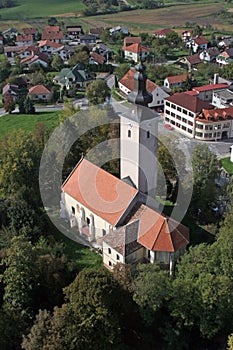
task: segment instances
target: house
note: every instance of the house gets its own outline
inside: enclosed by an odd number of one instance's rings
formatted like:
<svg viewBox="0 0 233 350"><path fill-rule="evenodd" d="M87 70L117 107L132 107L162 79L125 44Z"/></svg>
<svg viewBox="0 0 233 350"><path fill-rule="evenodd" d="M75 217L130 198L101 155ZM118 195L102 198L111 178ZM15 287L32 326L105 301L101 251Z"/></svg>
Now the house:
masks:
<svg viewBox="0 0 233 350"><path fill-rule="evenodd" d="M217 91L226 90L229 86L228 84L224 83L219 83L217 84L211 84L195 87L192 88L192 92L195 92L196 96L202 100L210 103L212 102L213 94L213 93Z"/></svg>
<svg viewBox="0 0 233 350"><path fill-rule="evenodd" d="M126 36L124 39L124 46L126 47L136 43L139 44L141 44L141 37L137 36L139 37L133 36Z"/></svg>
<svg viewBox="0 0 233 350"><path fill-rule="evenodd" d="M85 89L88 85L89 83L95 79L95 75L88 70L84 68L81 64L77 64L76 66L71 69L69 68L63 68L60 73L59 79L59 83L61 86L65 86L67 90L72 89L70 88L75 87L78 89Z"/></svg>
<svg viewBox="0 0 233 350"><path fill-rule="evenodd" d="M66 34L67 38L72 40L75 39L79 38L80 35L84 34L83 30L81 25L68 25L70 26L66 26Z"/></svg>
<svg viewBox="0 0 233 350"><path fill-rule="evenodd" d="M29 27L31 28L22 28L22 31L24 35L32 35L34 40L35 38L35 37L38 33L38 29L34 27Z"/></svg>
<svg viewBox="0 0 233 350"><path fill-rule="evenodd" d="M26 35L17 35L16 40L16 45L19 46L26 46L33 45L33 36L30 34Z"/></svg>
<svg viewBox="0 0 233 350"><path fill-rule="evenodd" d="M15 39L16 35L17 37L18 31L16 28L10 28L2 32L3 37L6 39Z"/></svg>
<svg viewBox="0 0 233 350"><path fill-rule="evenodd" d="M93 51L98 51L96 52L107 59L105 60L109 60L111 59L113 54L113 50L106 45L102 43L100 43L96 45L93 49Z"/></svg>
<svg viewBox="0 0 233 350"><path fill-rule="evenodd" d="M217 57L220 53L219 49L216 47L211 47L207 49L202 51L203 52L200 52L199 56L202 61L205 61L209 63L215 63Z"/></svg>
<svg viewBox="0 0 233 350"><path fill-rule="evenodd" d="M166 38L168 34L173 33L175 33L175 31L169 28L165 28L163 29L159 29L153 32L152 35L153 36L157 38Z"/></svg>
<svg viewBox="0 0 233 350"><path fill-rule="evenodd" d="M26 58L34 54L38 54L40 52L38 47L34 46L26 46L24 47L19 51L18 55L21 59Z"/></svg>
<svg viewBox="0 0 233 350"><path fill-rule="evenodd" d="M217 63L221 66L228 65L226 64L233 63L233 48L229 48L227 49L223 52L220 53L216 58L216 63Z"/></svg>
<svg viewBox="0 0 233 350"><path fill-rule="evenodd" d="M95 44L96 42L96 37L93 35L81 35L79 41L80 39L80 44L84 44L86 45L91 44Z"/></svg>
<svg viewBox="0 0 233 350"><path fill-rule="evenodd" d="M75 52L75 50L71 47L68 45L61 45L63 46L59 46L59 47L54 49L53 51L53 55L58 54L59 54L59 55L63 61L67 61Z"/></svg>
<svg viewBox="0 0 233 350"><path fill-rule="evenodd" d="M148 91L152 94L152 102L148 104L148 107L152 108L156 108L163 107L164 103L164 99L170 95L164 91L164 90L154 83L148 79L147 79L146 83L146 87ZM118 83L120 91L125 95L127 95L134 90L134 79L135 71L131 68L122 78Z"/></svg>
<svg viewBox="0 0 233 350"><path fill-rule="evenodd" d="M232 91L229 89L223 89L225 90L215 91L213 92L212 101L212 105L218 108L224 108L228 107L233 106L233 91Z"/></svg>
<svg viewBox="0 0 233 350"><path fill-rule="evenodd" d="M104 28L102 27L98 27L94 28L90 28L89 31L89 35L93 35L97 38L95 39L99 39L101 35L104 31Z"/></svg>
<svg viewBox="0 0 233 350"><path fill-rule="evenodd" d="M30 88L29 91L28 95L32 101L37 102L51 102L53 96L52 95L51 91L44 86L45 85L37 85Z"/></svg>
<svg viewBox="0 0 233 350"><path fill-rule="evenodd" d="M123 46L122 49L123 52L126 60L131 60L135 62L139 62L141 60L145 60L148 56L150 54L150 50L149 48L138 43L135 43L128 46Z"/></svg>
<svg viewBox="0 0 233 350"><path fill-rule="evenodd" d="M64 36L62 31L57 32L53 31L51 32L43 31L42 34L42 41L49 41L59 44L63 42Z"/></svg>
<svg viewBox="0 0 233 350"><path fill-rule="evenodd" d="M23 47L19 46L5 46L4 49L4 54L7 59L10 63L11 65L15 64L15 56L21 51Z"/></svg>
<svg viewBox="0 0 233 350"><path fill-rule="evenodd" d="M47 55L40 52L36 53L33 53L29 56L25 58L21 59L20 63L24 68L29 69L35 64L40 65L46 68L49 65L50 61L49 57Z"/></svg>
<svg viewBox="0 0 233 350"><path fill-rule="evenodd" d="M207 109L209 110L204 109L196 116L195 121L195 138L200 140L207 141L216 141L220 139L233 138L233 107L229 107L227 108L223 108Z"/></svg>
<svg viewBox="0 0 233 350"><path fill-rule="evenodd" d="M109 29L109 32L111 36L117 35L119 33L123 33L121 34L128 35L129 33L128 28L124 26L119 26L121 25L114 27L113 27Z"/></svg>
<svg viewBox="0 0 233 350"><path fill-rule="evenodd" d="M44 27L44 32L51 33L56 33L60 32L60 27L58 26L51 26L49 25Z"/></svg>
<svg viewBox="0 0 233 350"><path fill-rule="evenodd" d="M200 35L198 36L197 36L186 43L186 47L188 48L192 48L192 50L195 54L196 53L200 50L206 50L208 47L209 42L204 36Z"/></svg>
<svg viewBox="0 0 233 350"><path fill-rule="evenodd" d="M226 36L228 37L223 37L221 38L222 40L218 42L218 46L220 49L224 49L229 48L229 47L233 41L233 38L230 36Z"/></svg>
<svg viewBox="0 0 233 350"><path fill-rule="evenodd" d="M120 178L116 177L89 161L83 156L62 186L61 203L61 217L67 219L73 229L93 244L97 245L102 249L104 265L111 270L118 262L134 264L145 261L156 263L173 271L175 262L184 252L189 242L189 230L172 218L158 212L158 206L155 200L157 164L155 160L157 147L157 114L146 107L148 103L152 101L152 97L146 90L146 78L144 65L140 64L136 68L140 75L136 75L134 90L129 95L128 101L135 101L132 110L120 114L120 167L121 171ZM137 84L139 79L142 84Z"/></svg>
<svg viewBox="0 0 233 350"><path fill-rule="evenodd" d="M185 42L189 41L191 39L192 35L192 31L190 30L184 30L183 32L182 30L181 37L182 41Z"/></svg>
<svg viewBox="0 0 233 350"><path fill-rule="evenodd" d="M176 87L181 87L182 85L186 80L189 76L189 74L181 74L183 75L169 76L164 79L164 86L169 89L172 89Z"/></svg>
<svg viewBox="0 0 233 350"><path fill-rule="evenodd" d="M42 40L44 41L40 41L38 45L39 49L40 52L45 54L49 56L54 54L56 53L58 49L62 49L65 46L49 40Z"/></svg>
<svg viewBox="0 0 233 350"><path fill-rule="evenodd" d="M3 98L8 94L9 94L13 97L14 101L16 101L18 97L19 92L19 88L18 85L8 83L8 84L5 85L2 90L2 94Z"/></svg>
<svg viewBox="0 0 233 350"><path fill-rule="evenodd" d="M185 92L177 93L169 97L165 98L164 105L164 121L172 126L176 130L190 138L195 138L196 131L195 122L195 118L200 114L203 109L213 109L213 106L207 102L203 101L198 97L192 94L193 91L189 92Z"/></svg>
<svg viewBox="0 0 233 350"><path fill-rule="evenodd" d="M195 54L190 56L186 56L179 58L176 62L176 63L182 66L188 67L187 68L187 69L190 73L192 70L192 69L196 69L196 66L201 63L202 63L202 61L199 56L198 54Z"/></svg>
<svg viewBox="0 0 233 350"><path fill-rule="evenodd" d="M104 64L106 61L105 57L102 56L95 52L91 52L90 55L89 63L92 64Z"/></svg>

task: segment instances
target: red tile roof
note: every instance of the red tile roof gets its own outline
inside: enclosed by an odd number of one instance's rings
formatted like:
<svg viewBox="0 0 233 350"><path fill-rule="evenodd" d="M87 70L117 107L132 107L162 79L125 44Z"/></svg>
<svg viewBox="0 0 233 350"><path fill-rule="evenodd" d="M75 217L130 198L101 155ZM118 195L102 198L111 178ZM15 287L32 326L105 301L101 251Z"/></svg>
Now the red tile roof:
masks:
<svg viewBox="0 0 233 350"><path fill-rule="evenodd" d="M42 34L42 40L62 40L63 38L63 32L59 31L61 32L45 32L45 30Z"/></svg>
<svg viewBox="0 0 233 350"><path fill-rule="evenodd" d="M106 59L104 58L106 57L104 57L99 54L95 52L91 52L90 55L93 59L94 61L100 64L104 64Z"/></svg>
<svg viewBox="0 0 233 350"><path fill-rule="evenodd" d="M195 43L199 46L199 45L208 44L209 42L204 36L200 35L201 36L198 36L194 38L193 39Z"/></svg>
<svg viewBox="0 0 233 350"><path fill-rule="evenodd" d="M16 40L16 42L20 42L31 41L33 40L33 38L31 34L27 35L17 35Z"/></svg>
<svg viewBox="0 0 233 350"><path fill-rule="evenodd" d="M174 33L175 32L171 29L169 28L165 28L163 29L159 29L153 32L153 35L158 36L165 36L170 33Z"/></svg>
<svg viewBox="0 0 233 350"><path fill-rule="evenodd" d="M55 48L62 48L63 46L64 45L48 40L42 40L44 41L40 41L38 46L41 47L45 46L49 46Z"/></svg>
<svg viewBox="0 0 233 350"><path fill-rule="evenodd" d="M182 74L184 75L168 76L167 79L170 84L180 83L178 82L184 82L187 78L190 75L186 74Z"/></svg>
<svg viewBox="0 0 233 350"><path fill-rule="evenodd" d="M124 38L124 46L135 43L141 43L141 37L136 37L128 36Z"/></svg>
<svg viewBox="0 0 233 350"><path fill-rule="evenodd" d="M45 26L44 29L45 32L59 32L60 31L60 27L58 26Z"/></svg>
<svg viewBox="0 0 233 350"><path fill-rule="evenodd" d="M165 98L165 100L180 106L194 113L198 113L202 111L202 109L212 109L213 107L212 105L206 102L195 96L187 94L188 93L183 92L181 93L177 93L169 97Z"/></svg>
<svg viewBox="0 0 233 350"><path fill-rule="evenodd" d="M210 84L197 87L193 87L193 91L199 92L208 91L216 90L221 89L225 89L230 86L228 85L230 84L224 83L221 83L217 84Z"/></svg>
<svg viewBox="0 0 233 350"><path fill-rule="evenodd" d="M174 252L186 247L189 242L189 229L183 225L171 218L169 218L144 205L142 205L143 210L140 214L139 218L140 222L138 242L145 247L150 250L155 251Z"/></svg>
<svg viewBox="0 0 233 350"><path fill-rule="evenodd" d="M130 204L137 194L138 190L130 186L124 182L85 159L82 159L77 165L76 167L62 186L62 190L83 205L112 225L116 225Z"/></svg>
<svg viewBox="0 0 233 350"><path fill-rule="evenodd" d="M232 120L233 118L233 107L229 107L227 108L220 108L208 110L204 109L202 111L195 119L203 122L208 122L219 121L223 120L224 121L227 119Z"/></svg>
<svg viewBox="0 0 233 350"><path fill-rule="evenodd" d="M23 28L22 30L25 35L31 34L32 35L36 34L38 30L37 28Z"/></svg>
<svg viewBox="0 0 233 350"><path fill-rule="evenodd" d="M29 94L32 95L45 94L49 94L51 93L50 90L49 90L43 85L38 85L31 87L29 90Z"/></svg>
<svg viewBox="0 0 233 350"><path fill-rule="evenodd" d="M122 79L118 82L120 83L125 86L125 87L131 91L135 90L134 89L134 77L135 71L131 69L122 77ZM147 91L151 93L154 91L157 86L155 83L148 79L147 78L146 85Z"/></svg>
<svg viewBox="0 0 233 350"><path fill-rule="evenodd" d="M123 46L122 50L124 51L128 51L139 54L139 53L143 52L147 52L150 51L148 47L144 46L139 43L134 43L134 44L127 46Z"/></svg>
<svg viewBox="0 0 233 350"><path fill-rule="evenodd" d="M186 59L191 65L195 65L201 63L202 63L202 61L199 56L198 54L193 54L195 55L187 56L186 55Z"/></svg>

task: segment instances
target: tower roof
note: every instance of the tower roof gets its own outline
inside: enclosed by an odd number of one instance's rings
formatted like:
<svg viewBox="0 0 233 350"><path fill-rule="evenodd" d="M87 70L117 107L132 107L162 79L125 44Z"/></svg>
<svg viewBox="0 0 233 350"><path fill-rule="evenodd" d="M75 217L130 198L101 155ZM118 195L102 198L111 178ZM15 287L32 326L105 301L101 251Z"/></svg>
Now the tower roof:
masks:
<svg viewBox="0 0 233 350"><path fill-rule="evenodd" d="M151 103L153 98L151 94L147 91L146 86L147 76L145 72L146 68L146 67L141 61L135 68L136 72L134 75L134 90L130 93L128 95L128 101L134 104L140 105L148 107L148 104Z"/></svg>

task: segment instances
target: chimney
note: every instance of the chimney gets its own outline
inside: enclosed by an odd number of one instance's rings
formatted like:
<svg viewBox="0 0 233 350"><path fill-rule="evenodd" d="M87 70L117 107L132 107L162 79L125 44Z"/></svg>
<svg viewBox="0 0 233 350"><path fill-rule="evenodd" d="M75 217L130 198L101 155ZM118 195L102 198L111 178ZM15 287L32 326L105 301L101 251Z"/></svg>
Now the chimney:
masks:
<svg viewBox="0 0 233 350"><path fill-rule="evenodd" d="M219 79L219 75L220 74L216 73L214 75L214 84L218 84Z"/></svg>

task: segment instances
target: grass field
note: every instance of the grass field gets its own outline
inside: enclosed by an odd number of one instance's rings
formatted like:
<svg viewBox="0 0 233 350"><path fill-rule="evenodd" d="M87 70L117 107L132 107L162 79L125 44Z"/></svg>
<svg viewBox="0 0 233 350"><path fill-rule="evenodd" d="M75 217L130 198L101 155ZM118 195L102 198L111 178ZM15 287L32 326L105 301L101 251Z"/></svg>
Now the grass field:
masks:
<svg viewBox="0 0 233 350"><path fill-rule="evenodd" d="M40 123L44 123L48 128L53 129L58 123L58 113L60 112L39 112L37 113L32 115L16 114L10 114L0 117L0 138L2 138L8 134L13 130L18 129L22 129L28 131L32 131L35 127L36 124Z"/></svg>
<svg viewBox="0 0 233 350"><path fill-rule="evenodd" d="M221 159L221 163L223 167L229 174L229 175L233 175L233 163L231 162L229 157L228 157Z"/></svg>
<svg viewBox="0 0 233 350"><path fill-rule="evenodd" d="M16 2L20 5L12 8L1 9L1 20L22 20L36 18L54 16L69 13L73 15L76 13L78 15L79 11L80 11L85 7L80 0L65 0L67 1L59 0L39 0L41 1L33 0L19 0Z"/></svg>
<svg viewBox="0 0 233 350"><path fill-rule="evenodd" d="M232 31L232 25L218 15L227 8L224 2L199 1L194 3L172 4L167 7L149 10L135 10L103 15L88 17L80 17L80 12L84 7L81 0L69 0L65 1L57 0L51 0L47 1L43 0L39 2L35 0L18 0L19 6L8 9L1 9L1 15L0 30L6 29L7 27L14 26L19 29L25 26L36 26L41 27L47 22L46 18L53 16L57 17L66 24L81 24L85 30L97 26L105 26L123 25L127 26L132 33L138 33L146 31L150 33L158 28L170 27L179 30L183 29L187 22L193 23L194 22L204 26L209 24L216 29L228 31Z"/></svg>

